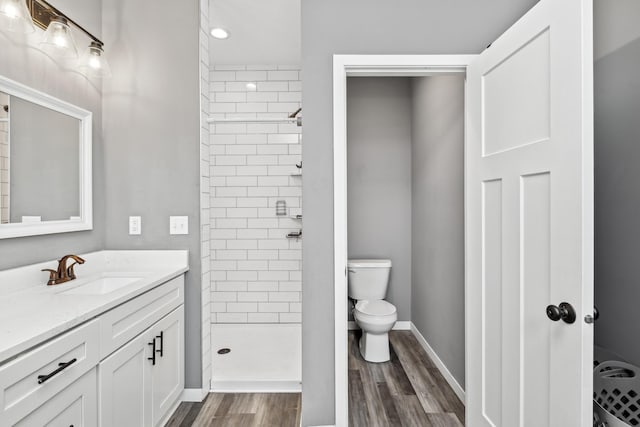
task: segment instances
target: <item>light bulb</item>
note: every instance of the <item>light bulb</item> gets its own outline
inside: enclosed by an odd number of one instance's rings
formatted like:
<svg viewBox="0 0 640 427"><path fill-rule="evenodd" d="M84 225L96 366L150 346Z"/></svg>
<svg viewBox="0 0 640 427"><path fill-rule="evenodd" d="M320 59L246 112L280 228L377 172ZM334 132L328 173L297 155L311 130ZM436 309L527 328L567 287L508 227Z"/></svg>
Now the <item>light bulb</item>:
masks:
<svg viewBox="0 0 640 427"><path fill-rule="evenodd" d="M92 41L80 60L79 67L87 76L101 78L106 78L111 77L111 73L109 65L106 59L103 47L99 42Z"/></svg>
<svg viewBox="0 0 640 427"><path fill-rule="evenodd" d="M23 0L0 0L0 31L6 31L22 33L30 33L35 31L35 27L25 1Z"/></svg>
<svg viewBox="0 0 640 427"><path fill-rule="evenodd" d="M78 52L73 37L72 33L67 21L64 17L55 17L50 22L44 34L43 39L40 44L41 49L46 52L55 59L61 58L64 59L74 59L78 57Z"/></svg>
<svg viewBox="0 0 640 427"><path fill-rule="evenodd" d="M19 18L19 12L15 5L11 4L5 4L3 7L2 12L8 17L12 19L16 19Z"/></svg>
<svg viewBox="0 0 640 427"><path fill-rule="evenodd" d="M67 46L67 41L64 36L58 35L54 37L54 44L60 47L64 47Z"/></svg>
<svg viewBox="0 0 640 427"><path fill-rule="evenodd" d="M99 59L100 58L93 57L91 59L90 57L88 64L91 68L96 69L102 68L101 67L101 63Z"/></svg>

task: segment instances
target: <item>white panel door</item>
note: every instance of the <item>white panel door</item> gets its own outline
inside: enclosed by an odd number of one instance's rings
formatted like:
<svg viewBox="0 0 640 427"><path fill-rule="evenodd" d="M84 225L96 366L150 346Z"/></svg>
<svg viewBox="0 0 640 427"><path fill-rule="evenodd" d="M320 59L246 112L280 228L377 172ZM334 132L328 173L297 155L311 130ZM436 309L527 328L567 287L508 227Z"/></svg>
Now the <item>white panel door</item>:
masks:
<svg viewBox="0 0 640 427"><path fill-rule="evenodd" d="M504 427L531 426L583 427L591 425L592 361L593 329L584 319L593 309L593 233L592 0L542 0L471 64L467 71L466 216L467 373L466 377L467 425L471 427L488 426ZM563 302L570 303L578 315L574 323L549 319L546 309L550 305L558 306Z"/></svg>
<svg viewBox="0 0 640 427"><path fill-rule="evenodd" d="M184 307L180 306L153 326L150 331L151 338L155 337L156 345L156 365L153 366L151 379L152 383L152 425L157 426L164 420L179 398L184 388Z"/></svg>
<svg viewBox="0 0 640 427"><path fill-rule="evenodd" d="M99 365L99 409L100 427L107 427L115 426L124 427L152 427L151 403L152 387L151 377L154 366L152 361L153 353L153 338L147 330L104 360Z"/></svg>

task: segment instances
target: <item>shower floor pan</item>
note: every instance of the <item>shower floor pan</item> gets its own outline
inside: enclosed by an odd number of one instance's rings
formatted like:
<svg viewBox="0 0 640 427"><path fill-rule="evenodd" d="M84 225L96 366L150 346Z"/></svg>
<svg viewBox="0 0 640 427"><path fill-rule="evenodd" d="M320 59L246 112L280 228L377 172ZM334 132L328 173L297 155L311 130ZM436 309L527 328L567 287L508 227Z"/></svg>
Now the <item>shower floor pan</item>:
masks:
<svg viewBox="0 0 640 427"><path fill-rule="evenodd" d="M212 357L212 391L217 392L301 392L301 326L297 324L211 324Z"/></svg>

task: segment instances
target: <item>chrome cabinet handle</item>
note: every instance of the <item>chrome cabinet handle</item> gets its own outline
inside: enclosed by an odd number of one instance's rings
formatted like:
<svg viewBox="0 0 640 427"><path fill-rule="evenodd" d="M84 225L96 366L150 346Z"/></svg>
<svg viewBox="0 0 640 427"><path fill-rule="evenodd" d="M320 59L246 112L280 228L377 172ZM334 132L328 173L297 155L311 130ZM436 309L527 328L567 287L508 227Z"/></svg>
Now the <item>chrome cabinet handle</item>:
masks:
<svg viewBox="0 0 640 427"><path fill-rule="evenodd" d="M45 375L38 375L37 380L38 384L41 384L45 382L65 369L70 366L78 360L74 358L68 362L63 362L58 364L59 367L57 369L50 373Z"/></svg>

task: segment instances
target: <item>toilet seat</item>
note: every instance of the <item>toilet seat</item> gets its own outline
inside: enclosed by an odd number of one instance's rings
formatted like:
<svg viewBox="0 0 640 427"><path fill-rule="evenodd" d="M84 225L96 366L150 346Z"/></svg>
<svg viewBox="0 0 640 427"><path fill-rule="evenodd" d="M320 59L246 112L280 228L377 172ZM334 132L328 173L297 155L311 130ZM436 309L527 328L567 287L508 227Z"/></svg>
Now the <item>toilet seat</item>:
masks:
<svg viewBox="0 0 640 427"><path fill-rule="evenodd" d="M355 308L356 311L362 314L372 316L387 316L392 315L396 313L396 307L392 304L384 300L363 300L356 303Z"/></svg>

